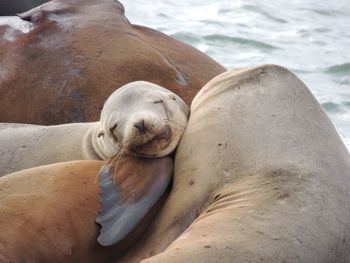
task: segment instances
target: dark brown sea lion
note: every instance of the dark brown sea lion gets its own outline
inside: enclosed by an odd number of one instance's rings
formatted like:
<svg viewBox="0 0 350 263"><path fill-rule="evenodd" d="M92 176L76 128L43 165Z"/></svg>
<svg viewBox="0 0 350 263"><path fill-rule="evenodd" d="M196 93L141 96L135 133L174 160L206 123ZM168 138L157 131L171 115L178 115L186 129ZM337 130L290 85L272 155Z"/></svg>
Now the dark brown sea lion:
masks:
<svg viewBox="0 0 350 263"><path fill-rule="evenodd" d="M111 0L54 0L20 15L30 29L24 32L10 26L0 26L0 122L9 122L43 124L48 125L74 122L97 121L104 101L116 88L132 81L143 80L158 84L176 93L189 104L199 89L213 77L225 71L225 68L207 56L192 47L155 30L141 26L130 24L124 15L124 8L119 2Z"/></svg>

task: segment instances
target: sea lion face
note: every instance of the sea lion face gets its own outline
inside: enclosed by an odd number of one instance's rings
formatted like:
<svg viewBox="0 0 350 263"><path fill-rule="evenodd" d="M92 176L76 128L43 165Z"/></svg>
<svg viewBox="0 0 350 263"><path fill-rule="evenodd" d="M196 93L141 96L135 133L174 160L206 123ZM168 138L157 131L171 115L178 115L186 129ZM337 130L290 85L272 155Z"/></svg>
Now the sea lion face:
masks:
<svg viewBox="0 0 350 263"><path fill-rule="evenodd" d="M117 153L143 157L162 157L172 152L176 147L186 126L189 113L188 107L180 97L170 91L155 84L143 81L136 81L125 85L113 93L105 103L101 114L100 127L96 135L99 147L107 159Z"/></svg>

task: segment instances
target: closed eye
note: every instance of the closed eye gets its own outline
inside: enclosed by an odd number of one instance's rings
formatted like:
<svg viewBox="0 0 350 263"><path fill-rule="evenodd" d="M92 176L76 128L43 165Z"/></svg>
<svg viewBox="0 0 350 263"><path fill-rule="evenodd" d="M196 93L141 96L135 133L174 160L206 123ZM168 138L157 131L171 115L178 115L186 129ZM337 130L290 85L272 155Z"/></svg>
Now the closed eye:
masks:
<svg viewBox="0 0 350 263"><path fill-rule="evenodd" d="M155 104L162 103L163 103L163 100L162 99L158 99L152 102Z"/></svg>
<svg viewBox="0 0 350 263"><path fill-rule="evenodd" d="M115 134L114 133L115 128L116 129L118 125L116 124L115 124L110 128L110 132L112 136L116 143L118 140Z"/></svg>
<svg viewBox="0 0 350 263"><path fill-rule="evenodd" d="M115 124L110 128L110 131L113 135L113 132L117 127L118 126L117 123Z"/></svg>

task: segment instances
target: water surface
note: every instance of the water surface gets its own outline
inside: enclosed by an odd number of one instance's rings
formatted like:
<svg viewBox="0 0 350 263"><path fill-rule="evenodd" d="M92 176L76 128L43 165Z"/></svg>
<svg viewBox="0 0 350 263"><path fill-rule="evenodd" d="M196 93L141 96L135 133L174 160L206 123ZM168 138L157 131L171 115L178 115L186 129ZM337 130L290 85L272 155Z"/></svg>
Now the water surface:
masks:
<svg viewBox="0 0 350 263"><path fill-rule="evenodd" d="M294 71L308 86L327 112L347 146L350 150L350 0L321 1L309 0L268 0L264 1L254 0L219 0L215 1L205 0L158 0L153 3L141 0L121 0L126 9L126 15L132 23L140 24L154 28L182 41L190 44L212 57L229 69L269 63L282 65Z"/></svg>

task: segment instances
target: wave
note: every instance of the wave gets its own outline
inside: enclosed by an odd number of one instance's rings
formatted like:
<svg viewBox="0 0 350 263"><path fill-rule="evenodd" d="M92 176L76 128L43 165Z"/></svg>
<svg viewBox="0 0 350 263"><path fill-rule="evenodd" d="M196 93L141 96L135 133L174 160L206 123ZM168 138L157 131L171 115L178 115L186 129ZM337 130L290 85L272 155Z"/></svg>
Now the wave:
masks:
<svg viewBox="0 0 350 263"><path fill-rule="evenodd" d="M340 75L349 75L350 73L350 63L342 63L344 64L340 64L329 67L325 72L328 73Z"/></svg>
<svg viewBox="0 0 350 263"><path fill-rule="evenodd" d="M204 39L210 42L226 43L230 43L239 44L245 46L257 48L263 50L273 50L280 49L279 47L259 41L246 38L236 37L227 36L218 34L212 34L214 35L210 35L204 36Z"/></svg>

